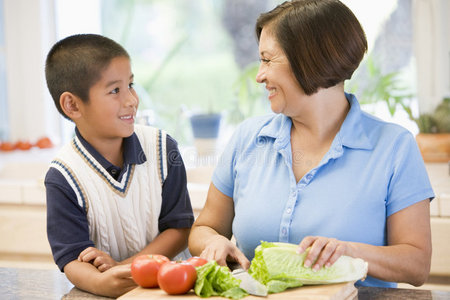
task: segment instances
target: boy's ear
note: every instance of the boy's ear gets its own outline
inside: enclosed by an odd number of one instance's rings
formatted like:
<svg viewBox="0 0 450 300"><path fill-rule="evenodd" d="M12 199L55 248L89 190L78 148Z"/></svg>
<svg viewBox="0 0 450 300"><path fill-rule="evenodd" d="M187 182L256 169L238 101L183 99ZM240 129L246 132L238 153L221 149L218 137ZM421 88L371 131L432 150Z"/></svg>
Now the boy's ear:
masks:
<svg viewBox="0 0 450 300"><path fill-rule="evenodd" d="M80 117L81 115L79 104L81 101L81 99L73 94L69 92L65 92L61 94L60 99L60 104L61 108L66 115L71 119L76 119Z"/></svg>

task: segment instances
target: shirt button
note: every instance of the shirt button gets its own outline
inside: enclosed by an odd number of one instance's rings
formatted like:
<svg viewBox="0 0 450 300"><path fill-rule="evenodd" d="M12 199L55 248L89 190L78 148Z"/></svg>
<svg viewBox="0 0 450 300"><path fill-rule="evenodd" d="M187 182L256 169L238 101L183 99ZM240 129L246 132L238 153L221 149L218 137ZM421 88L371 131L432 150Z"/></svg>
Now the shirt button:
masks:
<svg viewBox="0 0 450 300"><path fill-rule="evenodd" d="M117 174L117 170L116 169L112 169L111 172L112 175L116 175Z"/></svg>
<svg viewBox="0 0 450 300"><path fill-rule="evenodd" d="M306 177L307 180L310 180L312 178L312 174L308 174Z"/></svg>
<svg viewBox="0 0 450 300"><path fill-rule="evenodd" d="M292 210L291 208L287 208L286 213L289 214L293 211Z"/></svg>

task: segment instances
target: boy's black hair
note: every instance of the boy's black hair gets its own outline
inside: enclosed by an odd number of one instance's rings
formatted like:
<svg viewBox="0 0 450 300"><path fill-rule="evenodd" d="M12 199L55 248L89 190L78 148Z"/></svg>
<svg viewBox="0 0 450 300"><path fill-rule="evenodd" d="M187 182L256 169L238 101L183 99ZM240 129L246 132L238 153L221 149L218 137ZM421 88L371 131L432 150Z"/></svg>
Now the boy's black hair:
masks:
<svg viewBox="0 0 450 300"><path fill-rule="evenodd" d="M129 55L123 47L114 41L106 37L95 34L79 34L70 36L59 41L52 47L47 56L45 68L46 79L48 88L58 111L65 117L69 119L60 107L60 96L65 92L69 92L77 96L84 102L89 102L89 90L100 78L102 73L109 65L112 59L119 57L125 57L129 58Z"/></svg>

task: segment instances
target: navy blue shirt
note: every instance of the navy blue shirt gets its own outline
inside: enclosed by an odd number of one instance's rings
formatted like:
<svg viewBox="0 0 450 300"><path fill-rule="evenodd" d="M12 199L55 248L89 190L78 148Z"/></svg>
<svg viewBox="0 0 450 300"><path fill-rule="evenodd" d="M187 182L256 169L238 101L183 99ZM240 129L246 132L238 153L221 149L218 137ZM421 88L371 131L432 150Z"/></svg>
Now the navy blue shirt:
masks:
<svg viewBox="0 0 450 300"><path fill-rule="evenodd" d="M78 203L76 195L63 175L56 169L50 168L46 175L45 181L47 200L47 234L55 261L62 272L66 264L76 259L81 252L88 247L96 247L89 237L89 227L86 213ZM185 167L175 140L167 134L166 145L168 173L162 188L162 201L161 210L158 222L158 228L160 233L169 228L191 228L194 218L188 192ZM124 153L124 166L144 163L147 159L143 153L140 143L135 133L123 141ZM75 133L83 145L89 152L113 177L119 181L127 168L121 168L110 163L83 138L76 128Z"/></svg>

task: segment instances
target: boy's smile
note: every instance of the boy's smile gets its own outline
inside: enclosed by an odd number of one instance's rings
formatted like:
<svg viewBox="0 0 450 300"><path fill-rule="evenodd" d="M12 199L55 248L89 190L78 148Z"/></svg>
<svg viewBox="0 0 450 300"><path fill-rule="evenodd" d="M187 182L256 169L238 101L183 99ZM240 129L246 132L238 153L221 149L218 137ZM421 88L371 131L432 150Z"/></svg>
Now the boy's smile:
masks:
<svg viewBox="0 0 450 300"><path fill-rule="evenodd" d="M136 93L133 87L133 82L134 78L129 59L125 57L115 57L110 63L106 69L102 72L101 77L90 89L89 94L89 100L85 103L80 103L81 118L76 121L77 126L84 138L93 145L100 143L114 143L114 141L121 142L124 137L128 137L133 134L135 117L139 101Z"/></svg>

